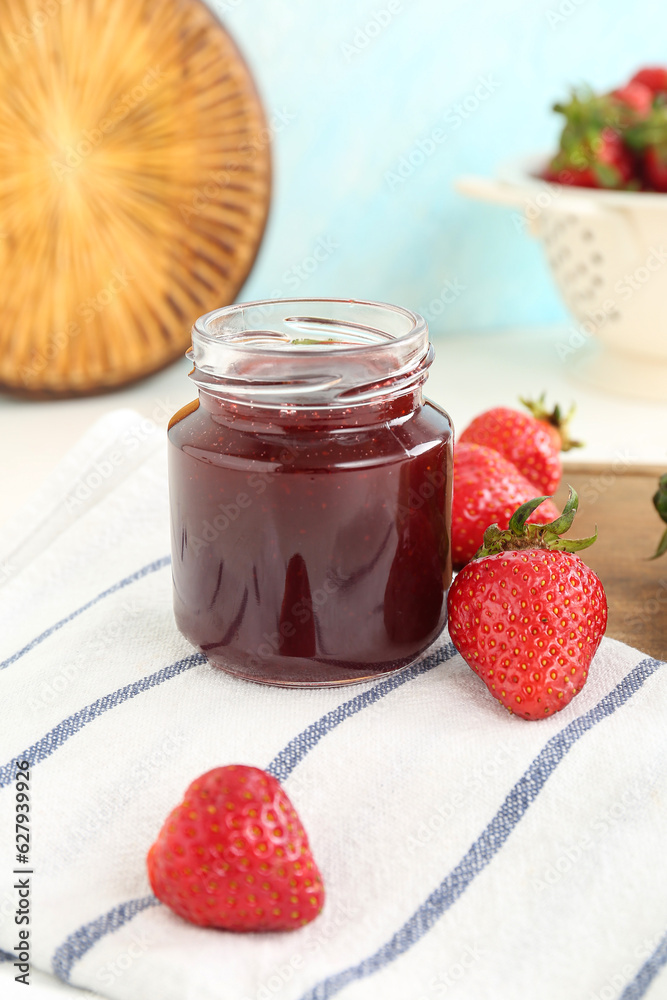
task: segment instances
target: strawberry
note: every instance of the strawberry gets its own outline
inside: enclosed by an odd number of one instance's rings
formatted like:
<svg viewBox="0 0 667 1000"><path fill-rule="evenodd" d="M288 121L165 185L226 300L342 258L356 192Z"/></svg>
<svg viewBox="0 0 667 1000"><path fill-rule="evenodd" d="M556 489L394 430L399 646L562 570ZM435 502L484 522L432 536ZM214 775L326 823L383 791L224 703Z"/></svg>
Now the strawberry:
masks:
<svg viewBox="0 0 667 1000"><path fill-rule="evenodd" d="M568 103L555 105L554 109L565 116L566 122L561 137L559 151L549 164L544 174L545 179L574 186L598 188L626 188L634 185L635 171L633 154L626 148L621 134L626 125L638 119L636 110L611 95L596 96L588 92L574 93Z"/></svg>
<svg viewBox="0 0 667 1000"><path fill-rule="evenodd" d="M663 94L667 93L667 68L661 67L647 67L638 71L630 80L630 85L638 83L649 89L653 95Z"/></svg>
<svg viewBox="0 0 667 1000"><path fill-rule="evenodd" d="M547 498L538 497L522 505L513 515L506 531L493 524L484 534L484 544L476 556L455 578L448 595L449 635L467 664L481 677L494 697L512 713L533 721L561 711L582 688L607 624L607 600L600 580L575 552L593 543L596 537L571 541L559 537L571 527L578 504L577 493L572 488L562 514L552 523L540 526L527 524L527 519Z"/></svg>
<svg viewBox="0 0 667 1000"><path fill-rule="evenodd" d="M148 875L155 895L178 915L195 924L235 931L292 930L310 922L320 913L324 900L323 884L298 815L276 779L260 769L242 764L215 768L196 779L186 790L184 801L170 813L147 856Z"/></svg>
<svg viewBox="0 0 667 1000"><path fill-rule="evenodd" d="M454 567L459 568L472 558L482 542L485 528L495 521L506 527L515 507L534 496L534 487L505 457L493 449L474 443L461 442L455 447L452 519L452 556ZM555 506L549 502L541 510L536 512L533 519L542 523L558 515Z"/></svg>
<svg viewBox="0 0 667 1000"><path fill-rule="evenodd" d="M529 409L530 414L505 407L495 407L476 417L460 436L460 442L476 443L496 450L511 462L526 479L545 494L553 493L560 483L562 470L559 453L582 445L569 438L568 427L574 411L574 406L564 417L558 405L550 413L544 407L544 393L537 402L521 399L522 403Z"/></svg>
<svg viewBox="0 0 667 1000"><path fill-rule="evenodd" d="M657 492L653 495L653 503L657 512L663 521L667 523L667 473L660 478ZM657 548L656 552L652 558L657 558L667 552L667 529L665 529Z"/></svg>

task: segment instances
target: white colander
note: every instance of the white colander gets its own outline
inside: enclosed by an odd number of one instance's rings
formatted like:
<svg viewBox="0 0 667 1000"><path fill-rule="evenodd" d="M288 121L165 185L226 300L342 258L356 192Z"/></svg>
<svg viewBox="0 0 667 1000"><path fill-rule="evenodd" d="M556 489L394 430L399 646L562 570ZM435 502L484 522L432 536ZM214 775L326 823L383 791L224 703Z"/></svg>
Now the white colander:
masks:
<svg viewBox="0 0 667 1000"><path fill-rule="evenodd" d="M556 283L574 319L557 348L560 356L579 376L600 389L653 399L667 400L667 194L584 189L546 183L538 176L546 158L530 158L503 170L498 180L464 176L457 183L457 189L469 197L517 207L516 224L541 240Z"/></svg>

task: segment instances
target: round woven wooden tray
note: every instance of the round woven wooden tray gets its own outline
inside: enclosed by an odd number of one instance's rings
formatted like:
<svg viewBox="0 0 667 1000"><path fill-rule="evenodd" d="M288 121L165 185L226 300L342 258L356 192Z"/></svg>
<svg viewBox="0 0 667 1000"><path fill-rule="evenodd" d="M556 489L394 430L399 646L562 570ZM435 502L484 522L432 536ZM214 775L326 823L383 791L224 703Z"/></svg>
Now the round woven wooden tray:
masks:
<svg viewBox="0 0 667 1000"><path fill-rule="evenodd" d="M13 391L40 396L86 394L118 386L161 368L188 349L192 322L200 314L233 301L252 266L264 230L270 198L270 135L250 73L229 35L201 0L4 0L0 8L0 280L0 386Z"/></svg>

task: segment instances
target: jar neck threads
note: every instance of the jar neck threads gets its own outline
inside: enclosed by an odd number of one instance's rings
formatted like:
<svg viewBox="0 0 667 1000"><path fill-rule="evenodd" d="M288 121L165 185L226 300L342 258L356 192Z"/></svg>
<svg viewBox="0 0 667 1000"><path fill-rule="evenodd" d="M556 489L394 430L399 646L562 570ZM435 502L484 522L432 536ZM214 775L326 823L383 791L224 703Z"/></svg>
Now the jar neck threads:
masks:
<svg viewBox="0 0 667 1000"><path fill-rule="evenodd" d="M422 317L405 309L377 303L329 299L293 299L234 305L205 315L196 322L192 332L193 346L188 355L195 365L190 376L200 390L202 398L236 403L240 412L246 407L295 412L365 409L412 399L411 409L421 398L421 389L433 359L426 322Z"/></svg>

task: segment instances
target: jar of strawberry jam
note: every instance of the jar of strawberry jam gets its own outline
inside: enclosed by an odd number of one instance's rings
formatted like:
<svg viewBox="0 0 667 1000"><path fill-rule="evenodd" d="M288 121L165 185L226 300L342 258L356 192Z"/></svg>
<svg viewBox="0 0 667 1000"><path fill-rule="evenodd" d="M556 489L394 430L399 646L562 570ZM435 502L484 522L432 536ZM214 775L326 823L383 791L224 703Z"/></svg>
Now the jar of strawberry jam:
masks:
<svg viewBox="0 0 667 1000"><path fill-rule="evenodd" d="M175 617L180 630L217 667L254 681L287 686L333 685L373 678L408 665L434 641L446 623L445 595L451 579L450 536L452 472L452 428L448 415L421 395L433 355L425 319L405 309L371 302L294 299L241 304L211 312L194 323L190 356L200 397L173 416L168 429Z"/></svg>

